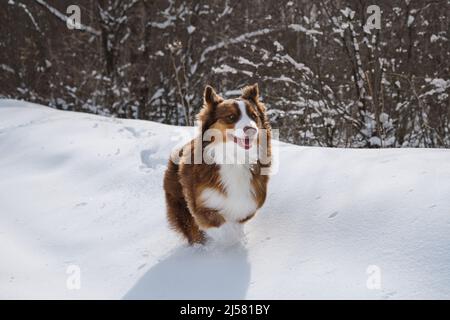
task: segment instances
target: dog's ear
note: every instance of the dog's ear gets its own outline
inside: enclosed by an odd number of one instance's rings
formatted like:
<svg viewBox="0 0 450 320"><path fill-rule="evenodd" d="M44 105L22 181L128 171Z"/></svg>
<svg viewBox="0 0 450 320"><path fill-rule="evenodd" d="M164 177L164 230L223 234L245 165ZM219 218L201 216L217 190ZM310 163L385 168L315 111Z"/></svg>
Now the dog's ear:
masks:
<svg viewBox="0 0 450 320"><path fill-rule="evenodd" d="M242 89L242 98L253 101L256 105L260 112L263 114L266 112L266 108L264 104L263 103L259 101L259 88L257 83L255 83L255 84L247 86Z"/></svg>
<svg viewBox="0 0 450 320"><path fill-rule="evenodd" d="M242 89L242 98L253 101L256 103L258 103L259 99L259 88L257 83L255 83L255 84L247 86Z"/></svg>
<svg viewBox="0 0 450 320"><path fill-rule="evenodd" d="M205 106L215 106L223 101L223 98L219 96L211 86L207 85L205 88L204 93L204 100Z"/></svg>
<svg viewBox="0 0 450 320"><path fill-rule="evenodd" d="M215 120L214 119L215 110L218 104L225 100L220 96L219 96L211 86L207 85L204 91L204 102L203 106L197 116L197 119L200 123L204 132Z"/></svg>

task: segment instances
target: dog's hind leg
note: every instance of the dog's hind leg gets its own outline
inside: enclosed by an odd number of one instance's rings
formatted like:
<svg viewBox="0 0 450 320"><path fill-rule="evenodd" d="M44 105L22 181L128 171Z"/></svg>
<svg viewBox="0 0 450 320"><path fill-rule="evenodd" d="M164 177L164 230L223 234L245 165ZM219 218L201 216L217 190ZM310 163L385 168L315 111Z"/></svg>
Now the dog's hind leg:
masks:
<svg viewBox="0 0 450 320"><path fill-rule="evenodd" d="M178 166L170 161L169 160L168 168L165 174L164 181L164 187L166 199L167 213L169 224L174 230L180 233L188 240L189 244L201 243L205 243L205 235L199 228L196 222L191 214L184 198L181 185L178 178Z"/></svg>
<svg viewBox="0 0 450 320"><path fill-rule="evenodd" d="M176 231L182 234L188 241L190 245L197 243L204 243L205 239L204 233L200 230L197 224L191 214L184 199L175 198L170 194L166 192L167 210L168 220L171 227Z"/></svg>

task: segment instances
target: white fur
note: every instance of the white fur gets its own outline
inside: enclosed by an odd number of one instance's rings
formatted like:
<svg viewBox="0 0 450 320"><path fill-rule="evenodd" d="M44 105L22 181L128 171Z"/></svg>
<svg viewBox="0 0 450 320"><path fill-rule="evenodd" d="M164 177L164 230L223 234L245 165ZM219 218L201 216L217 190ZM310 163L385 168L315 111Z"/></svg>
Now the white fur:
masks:
<svg viewBox="0 0 450 320"><path fill-rule="evenodd" d="M243 129L248 126L254 128L258 133L258 129L257 125L254 120L253 120L248 116L245 104L243 101L238 100L237 103L239 107L241 114L241 116L237 123L236 121L234 135L239 138L244 138L245 136L244 131Z"/></svg>
<svg viewBox="0 0 450 320"><path fill-rule="evenodd" d="M226 142L212 143L205 148L206 153L215 163L220 164L219 175L220 173L220 182L224 189L224 194L213 188L206 188L202 193L200 197L203 205L211 209L216 209L221 213L227 222L218 228L208 228L206 231L208 237L218 244L233 244L237 241L243 238L243 225L238 222L244 219L255 212L257 208L252 183L252 175L249 164L256 162L257 158L256 148L246 150L231 141ZM234 134L244 136L243 127L250 126L258 130L256 124L247 114L244 101L237 101L241 112L241 117L235 126Z"/></svg>
<svg viewBox="0 0 450 320"><path fill-rule="evenodd" d="M254 195L254 191L251 182L251 173L249 167L245 165L221 165L220 170L220 175L221 183L225 190L225 195L215 189L211 188L208 188L203 191L201 195L201 199L204 205L209 208L218 210L228 222L237 222L247 217L256 211L257 207Z"/></svg>

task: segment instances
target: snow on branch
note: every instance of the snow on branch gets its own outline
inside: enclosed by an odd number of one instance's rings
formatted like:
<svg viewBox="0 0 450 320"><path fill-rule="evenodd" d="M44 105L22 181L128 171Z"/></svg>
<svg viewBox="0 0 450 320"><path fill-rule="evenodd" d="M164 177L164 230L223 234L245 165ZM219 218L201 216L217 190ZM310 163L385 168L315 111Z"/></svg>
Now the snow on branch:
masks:
<svg viewBox="0 0 450 320"><path fill-rule="evenodd" d="M306 34L307 35L323 35L323 32L313 29L308 29L301 25L297 24L290 24L288 27L293 30L297 32L302 32Z"/></svg>
<svg viewBox="0 0 450 320"><path fill-rule="evenodd" d="M222 41L219 42L212 46L206 48L201 55L200 62L204 62L206 55L212 52L222 48L226 46L226 45L239 43L248 40L248 39L268 34L280 30L278 29L272 29L266 28L260 30L246 33L241 35L237 37Z"/></svg>
<svg viewBox="0 0 450 320"><path fill-rule="evenodd" d="M25 4L21 3L20 2L16 3L12 0L8 2L8 4L13 5L17 5L22 8L29 17L33 24L36 30L41 33L42 32L33 16Z"/></svg>

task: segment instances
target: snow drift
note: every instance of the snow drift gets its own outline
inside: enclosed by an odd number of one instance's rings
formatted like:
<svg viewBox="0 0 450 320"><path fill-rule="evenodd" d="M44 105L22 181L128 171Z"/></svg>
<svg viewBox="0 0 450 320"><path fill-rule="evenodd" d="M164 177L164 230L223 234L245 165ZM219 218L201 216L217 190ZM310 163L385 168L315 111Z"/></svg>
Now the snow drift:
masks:
<svg viewBox="0 0 450 320"><path fill-rule="evenodd" d="M414 149L353 150L300 147L279 142L279 171L271 178L267 201L257 217L246 225L246 240L237 246L222 250L207 250L187 247L166 225L162 177L170 150L193 135L193 130L144 121L124 120L56 110L24 102L0 99L0 298L100 298L110 299L174 298L271 299L352 298L357 299L450 298L450 150ZM74 288L70 283L75 275L79 285Z"/></svg>

